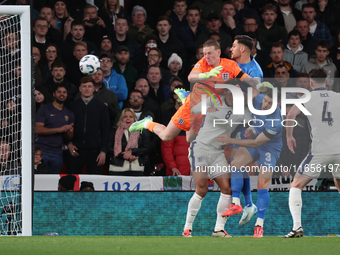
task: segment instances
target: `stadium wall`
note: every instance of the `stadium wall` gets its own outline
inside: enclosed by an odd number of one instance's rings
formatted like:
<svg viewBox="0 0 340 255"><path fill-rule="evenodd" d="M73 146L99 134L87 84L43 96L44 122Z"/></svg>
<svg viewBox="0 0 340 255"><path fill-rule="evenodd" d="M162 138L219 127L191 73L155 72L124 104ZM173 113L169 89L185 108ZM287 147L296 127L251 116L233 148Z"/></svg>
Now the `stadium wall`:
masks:
<svg viewBox="0 0 340 255"><path fill-rule="evenodd" d="M48 232L56 232L60 235L101 235L124 236L177 236L181 235L185 221L188 202L194 192L180 192L34 192L33 235L43 235ZM302 220L305 234L309 236L324 236L330 234L340 234L340 211L335 201L339 200L339 192L303 192L303 215ZM288 206L288 192L271 192L270 204L265 221L264 234L268 236L275 236L287 234L293 225ZM214 227L216 216L216 206L220 192L209 192L204 200L194 224L193 234L197 236L211 236ZM229 234L237 236L253 235L253 230L256 216L250 222L243 226L238 226L239 216L234 216L227 220L226 229ZM257 193L253 192L253 201L257 200Z"/></svg>

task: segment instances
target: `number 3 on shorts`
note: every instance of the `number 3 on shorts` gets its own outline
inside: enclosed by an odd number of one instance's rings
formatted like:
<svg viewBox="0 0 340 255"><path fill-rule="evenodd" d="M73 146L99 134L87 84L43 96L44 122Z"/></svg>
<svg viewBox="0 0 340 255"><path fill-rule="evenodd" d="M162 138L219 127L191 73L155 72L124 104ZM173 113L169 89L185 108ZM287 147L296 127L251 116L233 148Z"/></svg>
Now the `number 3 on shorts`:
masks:
<svg viewBox="0 0 340 255"><path fill-rule="evenodd" d="M266 158L265 160L268 162L271 162L271 153L268 152L265 154Z"/></svg>

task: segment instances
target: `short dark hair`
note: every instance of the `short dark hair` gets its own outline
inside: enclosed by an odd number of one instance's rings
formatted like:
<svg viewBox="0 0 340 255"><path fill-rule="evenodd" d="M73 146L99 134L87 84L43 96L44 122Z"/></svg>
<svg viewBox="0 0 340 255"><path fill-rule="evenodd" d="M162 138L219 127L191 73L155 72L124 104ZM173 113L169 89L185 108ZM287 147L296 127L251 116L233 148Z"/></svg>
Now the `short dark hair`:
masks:
<svg viewBox="0 0 340 255"><path fill-rule="evenodd" d="M174 3L179 2L185 2L186 5L187 3L187 1L185 0L174 0Z"/></svg>
<svg viewBox="0 0 340 255"><path fill-rule="evenodd" d="M284 51L285 48L283 44L279 42L273 42L271 47L271 51L273 47L279 47Z"/></svg>
<svg viewBox="0 0 340 255"><path fill-rule="evenodd" d="M185 15L188 15L190 10L197 10L201 16L201 10L198 6L194 5L192 5L188 7L187 10L187 14Z"/></svg>
<svg viewBox="0 0 340 255"><path fill-rule="evenodd" d="M277 13L277 8L274 4L270 3L269 3L265 5L264 5L262 9L262 14L263 14L267 11L275 11L273 12Z"/></svg>
<svg viewBox="0 0 340 255"><path fill-rule="evenodd" d="M159 68L160 73L162 74L160 66L159 66L155 64L151 65L150 65L147 70L147 73L149 73L149 70L153 67Z"/></svg>
<svg viewBox="0 0 340 255"><path fill-rule="evenodd" d="M222 3L222 8L227 4L232 5L234 8L235 10L236 8L235 4L231 1L226 1Z"/></svg>
<svg viewBox="0 0 340 255"><path fill-rule="evenodd" d="M326 40L322 40L318 42L316 46L316 48L320 46L320 47L325 48L327 48L328 51L330 51L330 46L329 42L325 41Z"/></svg>
<svg viewBox="0 0 340 255"><path fill-rule="evenodd" d="M250 50L248 51L251 51L253 47L253 43L254 43L252 38L246 35L236 35L234 40L237 40L239 44L243 44L245 46Z"/></svg>
<svg viewBox="0 0 340 255"><path fill-rule="evenodd" d="M131 94L135 92L136 93L140 93L143 99L144 99L143 93L139 90L135 89L132 89L129 94L129 100L131 95Z"/></svg>
<svg viewBox="0 0 340 255"><path fill-rule="evenodd" d="M148 53L149 56L149 52L152 50L154 50L158 52L159 57L162 57L162 52L160 51L161 50L156 47L153 47L155 48L151 48Z"/></svg>
<svg viewBox="0 0 340 255"><path fill-rule="evenodd" d="M66 70L66 66L63 62L59 61L54 61L51 66L51 70L55 69L53 68L61 67L65 70Z"/></svg>
<svg viewBox="0 0 340 255"><path fill-rule="evenodd" d="M289 40L291 36L299 36L300 40L302 40L302 36L300 32L298 30L294 29L288 33L288 40Z"/></svg>
<svg viewBox="0 0 340 255"><path fill-rule="evenodd" d="M94 86L95 82L91 76L85 76L80 79L80 84L89 83L87 82L92 82Z"/></svg>
<svg viewBox="0 0 340 255"><path fill-rule="evenodd" d="M325 83L327 78L327 72L324 68L320 67L319 67L312 69L309 73L309 78L315 81L320 84L321 83Z"/></svg>
<svg viewBox="0 0 340 255"><path fill-rule="evenodd" d="M84 10L84 14L85 12L85 10L91 8L95 8L96 10L96 12L98 12L96 7L91 4L86 4L83 10Z"/></svg>
<svg viewBox="0 0 340 255"><path fill-rule="evenodd" d="M39 16L39 17L36 18L33 22L33 27L34 27L37 21L43 21L47 22L48 26L49 24L49 22L44 18Z"/></svg>
<svg viewBox="0 0 340 255"><path fill-rule="evenodd" d="M285 68L287 70L287 74L289 70L288 69L285 65L279 64L281 65L279 65L275 68L275 72L278 68Z"/></svg>
<svg viewBox="0 0 340 255"><path fill-rule="evenodd" d="M244 20L244 21L248 19L254 19L256 22L257 25L257 20L255 16L254 15L251 15L247 16Z"/></svg>
<svg viewBox="0 0 340 255"><path fill-rule="evenodd" d="M306 73L299 73L297 77L298 78L309 78L309 75Z"/></svg>
<svg viewBox="0 0 340 255"><path fill-rule="evenodd" d="M85 28L85 23L83 21L75 19L75 20L72 21L71 25L71 29L75 26L79 25L83 26L84 30Z"/></svg>
<svg viewBox="0 0 340 255"><path fill-rule="evenodd" d="M171 20L168 16L164 15L162 15L158 17L157 21L156 25L157 24L161 21L165 21L164 20L168 21L169 25L171 24Z"/></svg>
<svg viewBox="0 0 340 255"><path fill-rule="evenodd" d="M302 12L304 8L313 8L316 13L316 10L317 12L316 7L313 3L307 3L302 5L302 10L301 8Z"/></svg>
<svg viewBox="0 0 340 255"><path fill-rule="evenodd" d="M87 50L87 43L83 41L79 41L75 43L73 49L73 50L78 46L82 46L86 48Z"/></svg>
<svg viewBox="0 0 340 255"><path fill-rule="evenodd" d="M55 93L57 89L58 90L59 88L63 88L62 87L66 89L67 93L69 88L67 84L68 83L56 83L54 87L53 85L53 93Z"/></svg>

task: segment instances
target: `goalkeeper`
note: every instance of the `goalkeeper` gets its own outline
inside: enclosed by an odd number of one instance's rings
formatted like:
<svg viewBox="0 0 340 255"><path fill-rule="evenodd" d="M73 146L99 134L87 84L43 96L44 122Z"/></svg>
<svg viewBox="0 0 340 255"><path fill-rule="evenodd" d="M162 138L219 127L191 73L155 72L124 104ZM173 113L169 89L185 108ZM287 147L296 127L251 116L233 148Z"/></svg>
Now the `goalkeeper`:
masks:
<svg viewBox="0 0 340 255"><path fill-rule="evenodd" d="M221 78L225 81L235 78L238 78L258 90L262 91L266 86L259 82L258 80L251 77L242 71L235 61L227 59L220 58L221 50L219 43L213 39L209 39L203 46L203 51L204 57L198 62L195 65L188 77L189 82L193 83L212 78ZM183 104L174 115L166 127L158 123L152 121L152 117L147 117L142 120L136 122L131 125L129 130L132 132L142 130L143 128L148 129L156 134L164 141L170 141L179 134L181 130L189 131L192 126L194 133L197 133L202 122L203 115L199 115L199 117L195 119L194 123L190 123L190 108L201 99L201 94L206 92L202 92L204 90L196 89L196 84L191 94L185 101L185 99L189 94L183 90L175 90L175 92L179 97ZM211 82L211 89L216 84ZM189 140L188 135L187 131L187 140ZM193 100L189 101L191 96Z"/></svg>

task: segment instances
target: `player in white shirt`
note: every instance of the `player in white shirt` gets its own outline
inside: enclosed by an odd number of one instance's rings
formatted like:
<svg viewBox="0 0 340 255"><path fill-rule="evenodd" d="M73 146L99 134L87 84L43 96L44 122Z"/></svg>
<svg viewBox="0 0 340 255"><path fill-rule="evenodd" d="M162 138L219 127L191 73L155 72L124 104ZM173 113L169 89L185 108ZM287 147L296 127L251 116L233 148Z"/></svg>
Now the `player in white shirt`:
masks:
<svg viewBox="0 0 340 255"><path fill-rule="evenodd" d="M328 165L332 173L340 193L340 147L338 143L340 139L340 94L326 89L327 81L327 71L322 68L313 68L309 74L311 91L311 99L303 105L312 115L307 115L312 141L310 152L302 162L290 186L289 199L289 207L294 222L293 229L283 237L288 238L302 237L304 234L301 224L301 217L302 201L301 194L302 190L312 179L317 178L321 172L325 172ZM296 142L293 136L293 127L287 127L287 145L293 154L296 146ZM301 112L295 104L287 114L287 119L294 119ZM293 121L289 121L286 125L293 126Z"/></svg>
<svg viewBox="0 0 340 255"><path fill-rule="evenodd" d="M251 114L247 107L244 115L233 115L233 98L231 92L225 89L221 98L222 106L217 99L215 104L212 98L207 99L207 112L202 125L195 140L191 144L189 151L189 159L191 164L191 168L195 182L195 192L188 204L188 208L186 222L182 236L187 237L191 237L192 225L195 218L201 206L202 201L208 191L208 177L216 182L221 190L221 194L217 206L217 218L214 230L212 236L217 237L231 237L224 229L227 218L224 218L220 215L228 209L231 201L230 174L229 166L220 143L216 141L216 137L223 134L231 135L241 121L247 123L251 118ZM193 114L201 114L201 102L190 109Z"/></svg>

